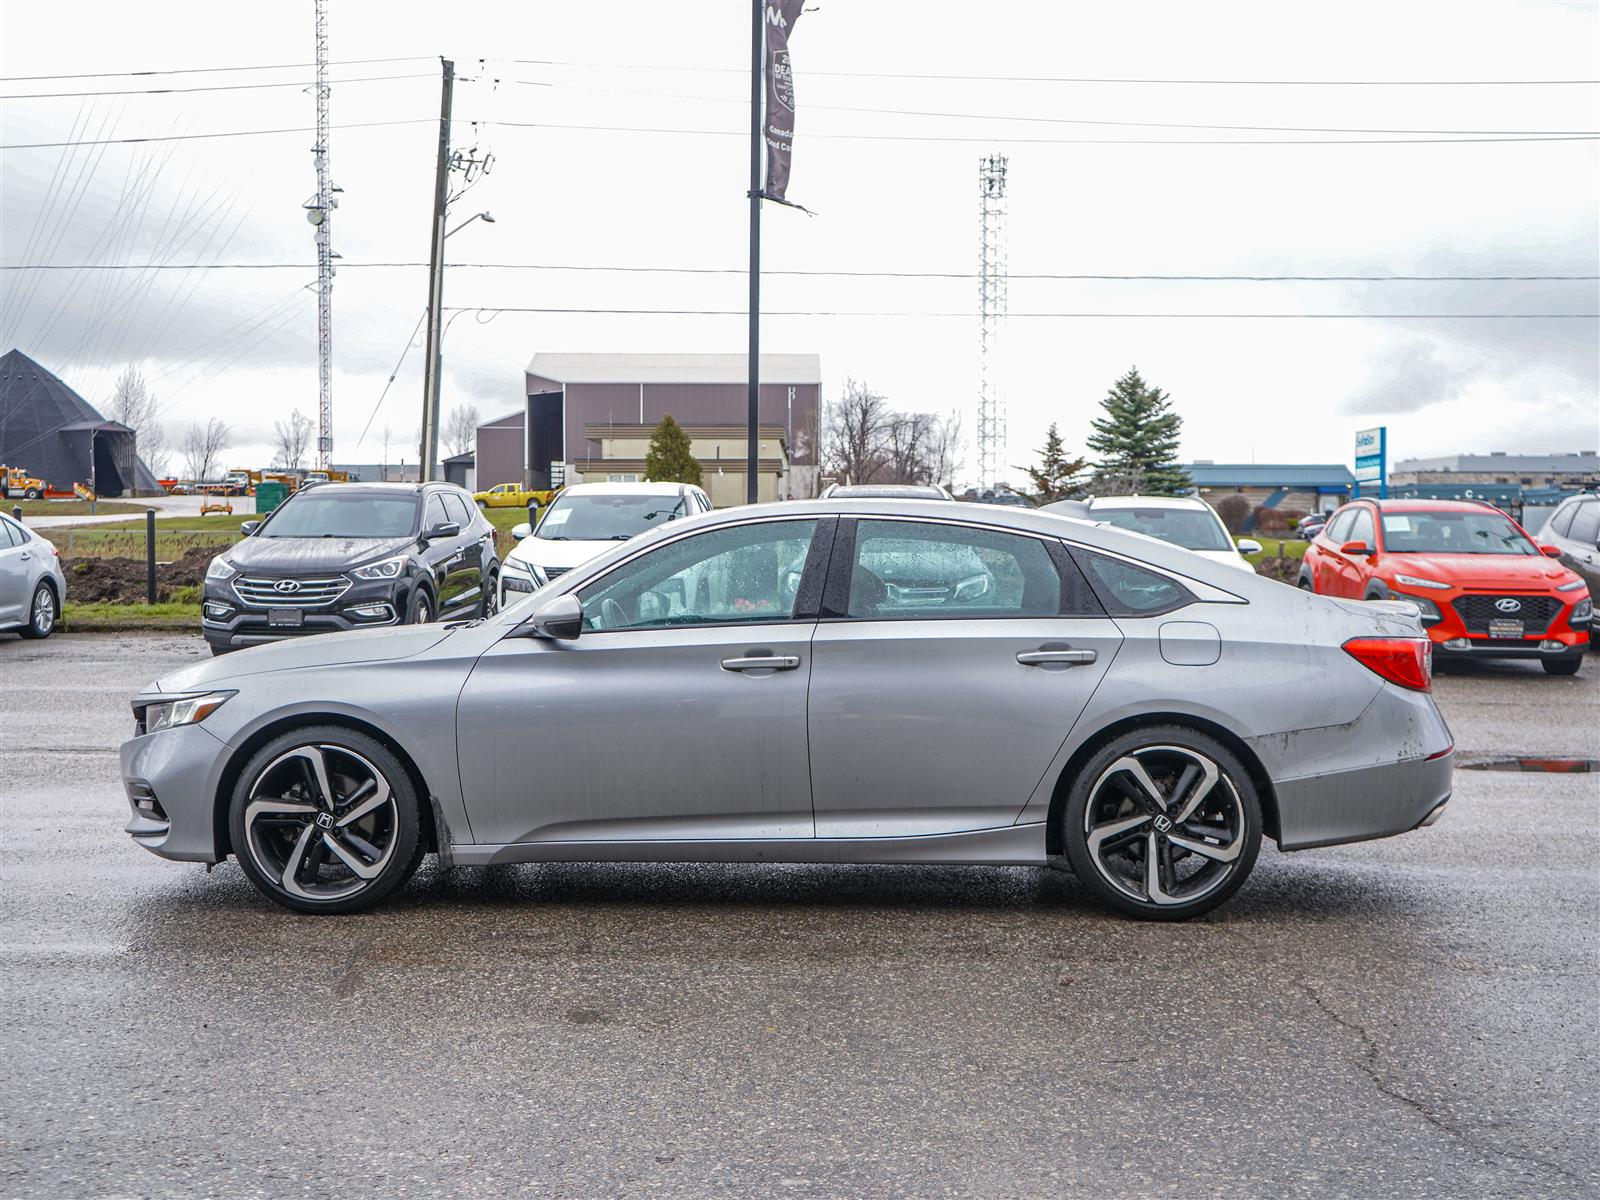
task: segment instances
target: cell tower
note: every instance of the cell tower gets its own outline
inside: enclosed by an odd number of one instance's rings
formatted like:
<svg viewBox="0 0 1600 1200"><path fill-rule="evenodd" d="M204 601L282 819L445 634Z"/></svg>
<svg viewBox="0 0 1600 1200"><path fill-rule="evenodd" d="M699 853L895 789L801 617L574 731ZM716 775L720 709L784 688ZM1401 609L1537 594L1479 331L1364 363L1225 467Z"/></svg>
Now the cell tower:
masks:
<svg viewBox="0 0 1600 1200"><path fill-rule="evenodd" d="M999 344L1002 338L1008 306L1008 282L1006 236L1006 192L1007 156L996 154L980 158L979 184L980 214L979 310L980 320L980 375L977 429L980 489L992 489L1002 482L1006 456L1006 412Z"/></svg>
<svg viewBox="0 0 1600 1200"><path fill-rule="evenodd" d="M319 385L317 466L327 470L331 464L333 430L331 388L333 251L331 245L331 212L337 205L329 169L329 116L328 51L326 0L315 0L316 78L316 143L313 150L317 179L317 189L315 201L307 206L307 215L314 227L318 267L318 351Z"/></svg>

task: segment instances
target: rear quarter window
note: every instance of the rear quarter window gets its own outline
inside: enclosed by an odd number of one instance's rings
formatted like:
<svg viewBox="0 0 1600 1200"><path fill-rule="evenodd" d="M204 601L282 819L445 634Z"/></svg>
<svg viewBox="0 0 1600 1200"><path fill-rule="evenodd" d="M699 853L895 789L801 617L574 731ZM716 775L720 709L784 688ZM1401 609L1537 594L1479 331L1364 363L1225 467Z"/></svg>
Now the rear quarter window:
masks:
<svg viewBox="0 0 1600 1200"><path fill-rule="evenodd" d="M1089 551L1078 550L1073 555L1081 562L1095 592L1110 616L1148 616L1169 612L1195 601L1193 594L1178 582L1156 572L1119 559Z"/></svg>

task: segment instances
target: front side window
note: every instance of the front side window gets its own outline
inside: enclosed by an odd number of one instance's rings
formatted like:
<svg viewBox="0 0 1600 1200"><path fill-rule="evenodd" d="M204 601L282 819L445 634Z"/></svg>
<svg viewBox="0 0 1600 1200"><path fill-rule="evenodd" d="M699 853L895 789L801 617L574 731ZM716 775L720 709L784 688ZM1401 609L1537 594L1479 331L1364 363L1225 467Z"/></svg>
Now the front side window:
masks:
<svg viewBox="0 0 1600 1200"><path fill-rule="evenodd" d="M1370 511L1366 507L1358 510L1349 531L1342 541L1360 541L1365 543L1371 548L1374 544L1374 527Z"/></svg>
<svg viewBox="0 0 1600 1200"><path fill-rule="evenodd" d="M534 536L546 540L596 541L627 540L673 519L688 515L684 496L667 494L643 495L635 493L607 494L580 494L564 493L552 501Z"/></svg>
<svg viewBox="0 0 1600 1200"><path fill-rule="evenodd" d="M1444 510L1386 514L1382 517L1386 551L1396 553L1493 554L1536 555L1541 552L1504 514L1486 508L1474 511Z"/></svg>
<svg viewBox="0 0 1600 1200"><path fill-rule="evenodd" d="M1325 536L1336 545L1341 544L1347 539L1345 534L1354 522L1357 510L1352 508L1339 511L1330 521L1325 530Z"/></svg>
<svg viewBox="0 0 1600 1200"><path fill-rule="evenodd" d="M793 619L800 583L817 524L815 520L769 522L718 529L672 542L623 564L576 593L584 608L584 628L595 632L714 624L783 622Z"/></svg>
<svg viewBox="0 0 1600 1200"><path fill-rule="evenodd" d="M416 497L404 495L365 495L353 493L331 493L319 488L297 494L278 509L255 535L267 538L345 537L352 538L403 538L416 536L419 504Z"/></svg>
<svg viewBox="0 0 1600 1200"><path fill-rule="evenodd" d="M1569 535L1572 540L1585 545L1595 545L1600 537L1600 501L1586 501L1582 503L1572 521Z"/></svg>
<svg viewBox="0 0 1600 1200"><path fill-rule="evenodd" d="M858 521L846 616L860 620L1056 616L1060 606L1060 577L1044 543L1034 538L987 529L934 523L866 520Z"/></svg>
<svg viewBox="0 0 1600 1200"><path fill-rule="evenodd" d="M1208 509L1156 507L1110 507L1091 505L1091 517L1118 528L1144 534L1193 551L1232 550L1232 544L1218 518Z"/></svg>
<svg viewBox="0 0 1600 1200"><path fill-rule="evenodd" d="M1116 616L1143 616L1167 612L1189 603L1193 598L1192 594L1179 583L1158 573L1119 559L1091 552L1084 552L1080 559L1085 562L1094 588L1109 614Z"/></svg>
<svg viewBox="0 0 1600 1200"><path fill-rule="evenodd" d="M446 514L441 497L437 492L428 497L426 505L426 514L425 529L444 523L451 519Z"/></svg>
<svg viewBox="0 0 1600 1200"><path fill-rule="evenodd" d="M443 493L444 506L448 514L448 519L457 523L464 532L472 525L472 519L465 503L460 496L452 492Z"/></svg>

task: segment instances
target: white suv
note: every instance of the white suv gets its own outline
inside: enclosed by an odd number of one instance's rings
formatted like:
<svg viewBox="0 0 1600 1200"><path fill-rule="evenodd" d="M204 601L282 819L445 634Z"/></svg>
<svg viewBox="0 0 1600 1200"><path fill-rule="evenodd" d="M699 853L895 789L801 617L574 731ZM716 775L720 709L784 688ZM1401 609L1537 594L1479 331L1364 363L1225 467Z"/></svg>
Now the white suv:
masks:
<svg viewBox="0 0 1600 1200"><path fill-rule="evenodd" d="M713 507L706 493L697 486L679 483L598 483L575 485L562 490L543 512L536 529L521 523L511 531L517 543L500 566L501 606L512 603L558 576L610 548L616 541L624 541L669 521L710 511Z"/></svg>
<svg viewBox="0 0 1600 1200"><path fill-rule="evenodd" d="M1251 539L1244 539L1236 546L1225 525L1210 505L1194 497L1149 496L1093 497L1089 502L1088 519L1150 536L1195 552L1203 557L1248 571L1256 570L1243 554L1261 552L1261 544Z"/></svg>

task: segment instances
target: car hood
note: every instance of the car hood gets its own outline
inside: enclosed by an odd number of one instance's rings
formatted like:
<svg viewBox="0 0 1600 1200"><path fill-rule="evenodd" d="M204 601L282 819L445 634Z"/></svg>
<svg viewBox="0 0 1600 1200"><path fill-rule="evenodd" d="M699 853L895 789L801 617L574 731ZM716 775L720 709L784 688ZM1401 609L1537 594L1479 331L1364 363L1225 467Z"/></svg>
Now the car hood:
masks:
<svg viewBox="0 0 1600 1200"><path fill-rule="evenodd" d="M1542 589L1567 581L1571 573L1555 560L1539 555L1393 553L1385 556L1385 565L1391 573L1402 573L1462 587Z"/></svg>
<svg viewBox="0 0 1600 1200"><path fill-rule="evenodd" d="M227 686L231 680L262 673L404 659L429 650L454 633L454 627L438 624L398 626L299 637L252 647L186 667L161 678L151 690L166 694Z"/></svg>
<svg viewBox="0 0 1600 1200"><path fill-rule="evenodd" d="M529 536L517 543L508 556L507 561L547 568L571 569L623 543L615 540L597 541L557 541Z"/></svg>
<svg viewBox="0 0 1600 1200"><path fill-rule="evenodd" d="M303 574L319 572L336 573L364 563L403 552L415 545L414 538L361 538L339 537L289 538L247 537L226 551L223 557L241 572L254 571L269 574Z"/></svg>

